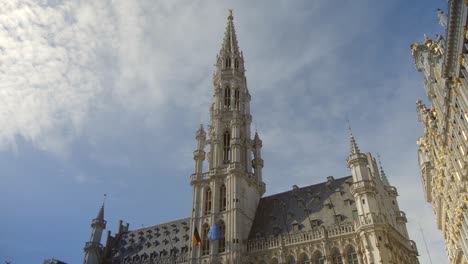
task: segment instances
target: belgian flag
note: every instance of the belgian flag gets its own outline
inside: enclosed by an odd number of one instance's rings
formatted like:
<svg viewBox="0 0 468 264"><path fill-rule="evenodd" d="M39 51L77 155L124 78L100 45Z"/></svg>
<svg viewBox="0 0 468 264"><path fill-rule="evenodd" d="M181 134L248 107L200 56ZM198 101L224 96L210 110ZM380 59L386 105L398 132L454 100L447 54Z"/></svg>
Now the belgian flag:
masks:
<svg viewBox="0 0 468 264"><path fill-rule="evenodd" d="M193 243L194 247L198 247L200 244L201 240L200 236L196 227L195 226L193 237Z"/></svg>

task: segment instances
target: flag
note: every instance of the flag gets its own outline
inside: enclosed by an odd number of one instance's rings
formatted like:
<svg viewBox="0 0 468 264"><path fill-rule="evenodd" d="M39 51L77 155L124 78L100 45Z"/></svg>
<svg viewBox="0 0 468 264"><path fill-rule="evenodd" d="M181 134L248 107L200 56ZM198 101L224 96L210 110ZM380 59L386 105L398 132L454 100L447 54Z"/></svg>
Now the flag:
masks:
<svg viewBox="0 0 468 264"><path fill-rule="evenodd" d="M217 224L215 222L211 227L208 233L208 240L213 241L222 239L222 236L219 228Z"/></svg>
<svg viewBox="0 0 468 264"><path fill-rule="evenodd" d="M195 226L193 237L193 243L194 247L198 247L200 245L201 239L196 227Z"/></svg>

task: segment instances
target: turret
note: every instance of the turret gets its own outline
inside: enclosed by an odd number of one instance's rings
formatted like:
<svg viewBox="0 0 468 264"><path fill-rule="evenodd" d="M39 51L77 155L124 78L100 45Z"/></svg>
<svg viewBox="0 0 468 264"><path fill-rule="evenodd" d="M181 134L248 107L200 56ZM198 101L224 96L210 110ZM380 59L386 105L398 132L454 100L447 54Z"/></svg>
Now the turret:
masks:
<svg viewBox="0 0 468 264"><path fill-rule="evenodd" d="M262 176L263 160L261 156L262 141L259 137L257 132L256 132L254 137L253 144L254 150L253 155L254 153L254 158L252 162L254 169L255 176L258 181L262 181Z"/></svg>
<svg viewBox="0 0 468 264"><path fill-rule="evenodd" d="M84 264L97 264L101 263L102 244L100 243L103 231L106 227L106 222L104 219L104 202L100 209L96 218L92 220L91 226L92 230L91 235L89 242L86 242L84 249L85 253Z"/></svg>
<svg viewBox="0 0 468 264"><path fill-rule="evenodd" d="M205 159L205 152L204 150L206 138L206 134L203 127L203 124L201 124L199 129L196 133L197 147L194 153L195 166L194 173L197 174L202 174L203 170L203 162Z"/></svg>

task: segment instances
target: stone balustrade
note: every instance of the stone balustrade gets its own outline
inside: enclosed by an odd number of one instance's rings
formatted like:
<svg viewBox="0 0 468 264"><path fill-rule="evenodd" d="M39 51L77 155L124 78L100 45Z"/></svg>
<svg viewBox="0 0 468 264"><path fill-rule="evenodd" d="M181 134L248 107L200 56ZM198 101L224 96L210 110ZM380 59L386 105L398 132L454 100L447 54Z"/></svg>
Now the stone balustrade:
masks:
<svg viewBox="0 0 468 264"><path fill-rule="evenodd" d="M267 250L277 248L281 246L286 246L309 242L318 241L326 238L323 229L318 230L302 232L285 234L277 236L276 237L272 236L268 238L262 238L248 241L247 246L247 252L254 252ZM336 226L330 227L325 230L327 237L331 238L336 237L355 232L355 225L346 225Z"/></svg>

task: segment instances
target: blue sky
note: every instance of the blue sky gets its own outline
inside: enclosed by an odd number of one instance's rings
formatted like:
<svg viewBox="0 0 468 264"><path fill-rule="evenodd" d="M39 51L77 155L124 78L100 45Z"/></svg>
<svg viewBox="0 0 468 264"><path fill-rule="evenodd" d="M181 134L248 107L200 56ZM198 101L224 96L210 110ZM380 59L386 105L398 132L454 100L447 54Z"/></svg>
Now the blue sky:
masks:
<svg viewBox="0 0 468 264"><path fill-rule="evenodd" d="M329 174L339 178L350 174L345 161L350 149L346 119L349 119L361 150L379 154L390 182L398 188L400 207L407 213L410 237L418 244L421 263L430 263L417 223L423 228L433 263L447 263L442 235L436 228L431 208L424 200L417 165L416 140L422 133L415 108L415 100L425 97L422 85L422 74L415 70L409 46L413 41L422 41L424 33L432 36L443 31L437 20L436 8L446 9L446 1L266 1L245 1L59 0L8 0L0 5L0 168L0 226L0 261L10 260L14 263L37 263L52 257L71 263L82 263L84 244L90 237L90 222L97 214L104 192L108 195L105 212L108 229L115 233L119 218L130 223L130 229L190 216L191 192L189 177L193 170L194 134L201 121L207 122L209 103L213 92L212 81L213 65L222 40L228 8L233 8L238 39L246 61L248 86L252 97L251 105L254 125L262 138L265 164L264 175L268 194L289 190L293 184L303 186L323 181Z"/></svg>

